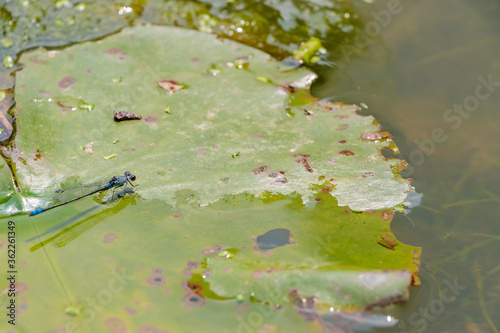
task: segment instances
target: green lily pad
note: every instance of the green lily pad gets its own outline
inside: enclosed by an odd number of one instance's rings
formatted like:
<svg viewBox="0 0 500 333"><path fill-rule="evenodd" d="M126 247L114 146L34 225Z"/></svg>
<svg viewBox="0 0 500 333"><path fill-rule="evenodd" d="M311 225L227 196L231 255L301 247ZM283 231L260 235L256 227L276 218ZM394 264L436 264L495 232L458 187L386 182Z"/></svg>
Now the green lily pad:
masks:
<svg viewBox="0 0 500 333"><path fill-rule="evenodd" d="M314 195L314 187L329 182L334 185L332 193L341 204L356 210L390 208L401 203L410 189L409 184L392 171L401 161L384 159L379 150L393 142L387 137L368 137L381 129L372 118L356 115L357 106L316 102L305 106L296 100L300 89L307 89L316 76L306 69L292 70L274 61L266 54L251 48L191 31L173 28L145 27L126 30L99 43L87 43L71 47L63 51L48 52L41 49L28 54L21 59L26 67L17 77L16 99L19 118L19 134L16 141L27 163L18 165L18 176L22 185L45 200L45 194L58 188L70 175L79 177L79 181L94 180L107 170L109 177L130 170L142 181L138 192L146 199L159 199L175 206L175 192L184 189L195 190L193 199L203 206L215 202L227 194L247 193L258 196L266 191L286 195L298 192L306 203ZM115 123L112 116L115 110L142 115L142 121ZM163 89L159 84L161 80L178 82L184 88L174 92ZM224 69L214 76L209 70L214 63ZM243 58L247 63L247 69L238 69L234 64ZM275 83L268 83L255 79L264 76ZM80 147L93 143L91 153ZM163 112L168 105L171 109L171 116ZM113 82L114 77L122 77L122 82ZM35 152L40 152L41 158L34 159ZM112 144L117 137L120 142Z"/></svg>
<svg viewBox="0 0 500 333"><path fill-rule="evenodd" d="M316 101L307 92L316 75L307 69L293 69L250 47L189 30L161 27L140 27L125 30L102 41L76 45L58 51L35 50L20 57L26 68L17 74L16 93L18 123L16 177L23 190L25 211L53 203L54 189L109 178L129 170L137 176L135 194L112 203L94 206L92 196L33 217L15 217L20 261L19 289L19 330L110 332L140 331L169 332L185 331L186 324L194 331L210 331L255 329L315 331L332 326L332 313L351 314L407 300L409 285L417 279L420 249L402 244L391 235L389 226L394 207L402 203L411 186L397 174L404 162L382 157L381 148L397 149L387 133L383 132L371 116L358 116L356 106ZM140 115L141 119L115 122L115 111ZM6 254L5 231L1 231L0 254ZM262 314L259 324L252 320L257 312Z"/></svg>

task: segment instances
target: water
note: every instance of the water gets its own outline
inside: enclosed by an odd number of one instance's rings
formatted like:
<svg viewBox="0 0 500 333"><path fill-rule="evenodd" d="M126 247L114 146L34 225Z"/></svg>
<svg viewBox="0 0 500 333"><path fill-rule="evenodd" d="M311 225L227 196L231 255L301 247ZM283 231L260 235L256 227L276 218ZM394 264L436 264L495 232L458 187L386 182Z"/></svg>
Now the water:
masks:
<svg viewBox="0 0 500 333"><path fill-rule="evenodd" d="M392 229L400 240L406 243L423 247L421 273L422 285L411 289L411 302L403 308L402 321L390 332L498 332L500 325L499 279L500 267L498 260L500 227L498 223L499 179L499 120L500 84L484 84L490 80L500 83L500 42L499 25L500 4L497 0L477 3L462 1L401 1L401 12L389 15L385 26L380 25L380 34L374 34L370 41L350 57L341 57L335 69L323 68L321 82L313 87L313 94L320 97L336 96L344 102L366 103L369 108L364 112L375 116L385 129L392 133L401 150L401 156L411 163L407 176L412 178L417 191L424 194L421 206L413 209L409 215L415 224L414 228L404 215L396 215L392 223ZM376 24L371 13L388 13L388 1L378 1L373 5L359 5L365 19L365 27Z"/></svg>
<svg viewBox="0 0 500 333"><path fill-rule="evenodd" d="M500 149L497 127L500 86L483 84L491 74L493 81L500 81L500 39L499 26L500 2L487 0L478 3L462 0L455 1L403 0L397 8L389 7L390 0L379 1L372 4L356 1L366 38L353 41L345 48L338 49L339 40L334 37L321 39L328 50L339 49L330 57L335 67L319 66L315 69L320 78L313 88L313 95L322 98L335 96L342 102L365 103L369 108L362 113L373 115L394 137L401 151L401 156L411 163L407 176L414 179L413 184L423 196L421 205L412 209L408 216L396 213L391 228L401 242L422 247L421 286L411 288L410 302L399 307L398 323L393 326L373 317L371 331L381 332L499 332L499 317L500 265L498 261L500 230L498 219ZM89 219L91 226L80 224L60 236L55 246L62 247L86 232L106 218L114 218L103 213ZM156 18L151 10L143 15L144 22L169 23ZM120 237L127 237L129 243L140 241L132 237L136 224L130 226L130 232L121 232ZM452 113L456 105L467 103L469 110ZM284 2L278 5L285 16L287 7ZM181 215L172 213L172 226ZM276 55L281 53L269 47L268 51ZM47 222L45 231L54 225ZM113 32L114 26L103 30ZM145 221L140 227L148 228Z"/></svg>

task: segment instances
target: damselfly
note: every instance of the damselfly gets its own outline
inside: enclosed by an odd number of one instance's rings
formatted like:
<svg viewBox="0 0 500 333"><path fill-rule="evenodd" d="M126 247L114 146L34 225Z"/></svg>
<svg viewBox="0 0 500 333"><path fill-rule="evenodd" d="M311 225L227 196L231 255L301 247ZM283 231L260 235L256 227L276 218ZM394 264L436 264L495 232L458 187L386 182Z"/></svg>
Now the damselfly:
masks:
<svg viewBox="0 0 500 333"><path fill-rule="evenodd" d="M95 189L90 192L67 201L51 206L45 208L41 208L34 210L29 213L29 216L33 216L52 209L78 200L96 193L106 191L113 188L114 189L125 186L129 184L133 187L135 186L130 182L136 179L135 175L131 174L130 172L126 171L123 176L115 176L110 179L108 183ZM64 191L64 189L61 189L60 192Z"/></svg>

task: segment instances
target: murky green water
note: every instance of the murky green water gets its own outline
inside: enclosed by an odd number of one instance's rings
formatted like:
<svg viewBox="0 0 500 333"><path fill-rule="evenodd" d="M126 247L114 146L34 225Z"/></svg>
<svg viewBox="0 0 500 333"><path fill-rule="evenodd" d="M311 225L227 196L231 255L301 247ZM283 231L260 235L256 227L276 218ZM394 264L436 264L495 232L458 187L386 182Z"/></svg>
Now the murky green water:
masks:
<svg viewBox="0 0 500 333"><path fill-rule="evenodd" d="M498 1L484 1L479 4L465 1L407 1L376 1L375 5L356 1L346 5L359 15L359 21L354 22L364 33L356 35L347 32L336 34L318 23L321 16L293 12L284 0L273 5L276 10L272 15L264 10L259 16L245 4L225 8L225 1L213 2L213 12L226 13L218 17L233 17L231 10L238 12L244 21L266 22L300 17L296 22L317 27L309 30L282 24L273 39L249 40L242 36L241 41L263 48L278 56L287 54L288 47L280 44L280 36L294 31L298 40L282 39L291 43L306 39L308 35L323 32L322 41L331 52L330 59L336 67L320 66L314 68L320 77L311 92L318 97L333 97L347 103L364 103L369 107L364 113L371 114L394 136L403 157L411 163L407 176L412 178L416 191L424 194L421 206L414 208L408 216L396 215L391 228L403 243L422 247L421 286L411 288L411 301L401 307L400 322L395 328L376 331L408 332L498 332L500 305L498 298L500 290L498 253L500 236L500 228L496 214L500 200L498 168L500 162L498 131L495 127L500 93L500 63L498 57L500 46L499 21L500 5ZM204 20L191 25L192 17L208 5L201 2L192 2L191 16L176 16L175 3L168 5L167 10L157 11L151 6L133 16L122 15L115 23L103 24L100 33L96 27L100 21L94 16L89 20L87 38L106 34L134 21L195 26L202 30L211 24ZM317 6L325 12L331 2L326 2ZM238 26L222 30L228 37ZM271 22L266 27L276 33ZM100 8L102 16L108 7ZM341 38L350 38L346 44Z"/></svg>
<svg viewBox="0 0 500 333"><path fill-rule="evenodd" d="M422 286L412 288L412 299L405 308L402 325L393 331L458 332L496 332L500 329L499 302L500 281L499 244L500 227L498 223L499 199L499 132L497 128L499 119L500 83L484 84L491 75L494 82L500 82L500 61L498 57L500 46L499 21L500 5L498 1L471 2L467 1L401 1L400 12L387 15L390 1L378 1L375 5L359 6L367 19L365 26L375 32L376 21L381 29L364 43L359 43L360 48L351 58L341 57L335 69L325 71L321 82L313 87L313 93L321 97L336 96L345 102L366 103L369 107L367 113L373 114L387 130L394 134L402 156L411 163L409 175L417 191L424 194L421 206L412 210L409 215L415 226L403 215L396 216L392 223L392 229L401 240L408 244L422 246ZM379 14L379 21L374 20L374 12ZM432 133L441 129L443 133Z"/></svg>

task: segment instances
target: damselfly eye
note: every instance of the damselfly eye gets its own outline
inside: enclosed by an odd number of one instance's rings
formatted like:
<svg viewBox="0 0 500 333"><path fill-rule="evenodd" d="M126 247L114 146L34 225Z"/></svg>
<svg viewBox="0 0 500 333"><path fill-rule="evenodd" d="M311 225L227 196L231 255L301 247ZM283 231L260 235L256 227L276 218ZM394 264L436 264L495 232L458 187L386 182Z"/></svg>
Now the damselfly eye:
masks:
<svg viewBox="0 0 500 333"><path fill-rule="evenodd" d="M130 174L129 179L133 181L137 180L136 179L136 176L132 174Z"/></svg>

